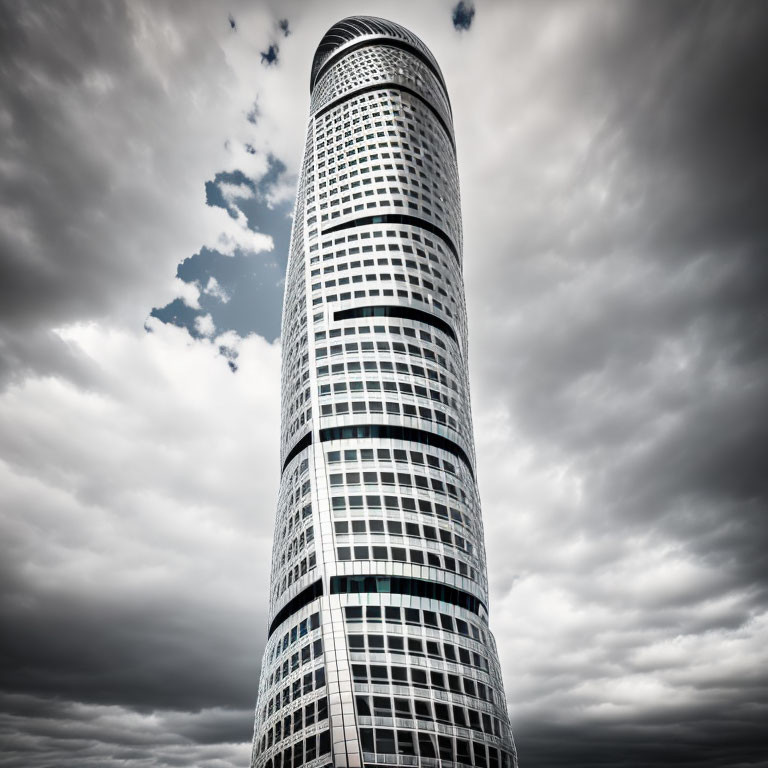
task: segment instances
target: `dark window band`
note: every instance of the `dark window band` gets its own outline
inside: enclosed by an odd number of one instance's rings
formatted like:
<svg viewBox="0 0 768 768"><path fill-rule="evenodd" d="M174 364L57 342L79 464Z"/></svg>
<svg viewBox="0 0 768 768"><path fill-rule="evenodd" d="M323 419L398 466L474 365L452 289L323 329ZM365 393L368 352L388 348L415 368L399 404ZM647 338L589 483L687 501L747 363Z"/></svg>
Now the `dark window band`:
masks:
<svg viewBox="0 0 768 768"><path fill-rule="evenodd" d="M289 617L307 605L323 595L323 589L322 580L317 580L293 598L278 612L269 626L268 637L271 636L278 626Z"/></svg>
<svg viewBox="0 0 768 768"><path fill-rule="evenodd" d="M458 250L446 232L430 222L419 217L403 214L380 214L371 216L362 217L348 221L323 229L323 234L327 234L342 230L356 227L382 223L402 224L414 226L427 231L441 238L446 244L459 264L460 260Z"/></svg>
<svg viewBox="0 0 768 768"><path fill-rule="evenodd" d="M356 594L367 593L408 595L421 598L437 600L458 606L479 615L487 615L487 608L480 599L469 593L446 584L426 580L392 576L335 576L330 578L330 594Z"/></svg>
<svg viewBox="0 0 768 768"><path fill-rule="evenodd" d="M325 442L334 440L375 438L400 440L419 443L448 451L461 460L466 466L472 477L474 477L474 471L469 458L465 452L459 445L448 439L435 433L419 429L394 425L378 424L354 425L325 428L320 430L320 441Z"/></svg>
<svg viewBox="0 0 768 768"><path fill-rule="evenodd" d="M313 117L319 117L349 99L372 91L392 89L407 93L419 99L431 112L443 129L455 153L455 141L452 133L447 124L434 105L433 105L415 90L395 82L389 82L383 81L378 83L350 91L335 99L324 106L315 113Z"/></svg>
<svg viewBox="0 0 768 768"><path fill-rule="evenodd" d="M393 317L419 321L437 328L450 337L458 344L458 340L456 334L448 323L432 314L408 306L366 306L347 309L334 312L334 320L341 320L368 317Z"/></svg>
<svg viewBox="0 0 768 768"><path fill-rule="evenodd" d="M365 47L374 46L383 46L396 48L406 51L420 60L435 76L443 89L448 100L447 89L441 74L425 54L417 48L405 41L389 38L379 38L362 40L343 49L339 49L328 58L322 65L315 75L311 84L311 93L316 84L328 69L348 54Z"/></svg>
<svg viewBox="0 0 768 768"><path fill-rule="evenodd" d="M453 454L464 463L473 478L474 472L471 461L466 453L458 444L438 434L424 430L396 425L373 424L371 425L354 425L325 428L320 430L320 442L325 442L344 439L359 439L372 438L401 440L420 443L445 450ZM286 458L282 467L283 472L293 458L312 444L312 434L310 430L295 445Z"/></svg>
<svg viewBox="0 0 768 768"><path fill-rule="evenodd" d="M302 451L312 443L312 433L308 432L299 440L289 452L283 463L282 472L284 472L289 463Z"/></svg>

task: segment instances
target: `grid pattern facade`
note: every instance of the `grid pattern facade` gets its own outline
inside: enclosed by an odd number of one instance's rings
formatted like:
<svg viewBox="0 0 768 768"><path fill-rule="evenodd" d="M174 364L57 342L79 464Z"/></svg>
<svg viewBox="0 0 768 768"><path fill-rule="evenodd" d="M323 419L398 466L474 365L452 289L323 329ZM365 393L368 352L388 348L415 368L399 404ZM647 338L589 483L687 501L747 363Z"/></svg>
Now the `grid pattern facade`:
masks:
<svg viewBox="0 0 768 768"><path fill-rule="evenodd" d="M269 632L260 678L251 766L261 768L394 766L517 768L495 642L488 628L488 588L469 395L459 187L450 104L440 69L425 45L406 29L382 19L352 17L334 25L320 42L312 68L310 117L297 195L283 309L281 479L275 526L270 589Z"/></svg>

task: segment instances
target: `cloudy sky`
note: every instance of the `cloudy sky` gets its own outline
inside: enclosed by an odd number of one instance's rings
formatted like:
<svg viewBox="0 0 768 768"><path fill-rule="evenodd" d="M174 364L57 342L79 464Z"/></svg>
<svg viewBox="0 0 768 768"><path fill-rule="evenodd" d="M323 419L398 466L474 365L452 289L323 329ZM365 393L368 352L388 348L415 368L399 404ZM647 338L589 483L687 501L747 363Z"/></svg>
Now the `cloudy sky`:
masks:
<svg viewBox="0 0 768 768"><path fill-rule="evenodd" d="M768 6L759 2L487 2L223 2L2 2L0 6L0 549L1 766L23 768L101 766L246 766L266 620L268 567L278 474L280 308L290 217L308 110L308 78L313 50L328 25L351 13L382 15L409 27L428 43L444 71L453 103L462 189L474 415L491 584L491 623L498 641L522 767L768 766L768 95Z"/></svg>

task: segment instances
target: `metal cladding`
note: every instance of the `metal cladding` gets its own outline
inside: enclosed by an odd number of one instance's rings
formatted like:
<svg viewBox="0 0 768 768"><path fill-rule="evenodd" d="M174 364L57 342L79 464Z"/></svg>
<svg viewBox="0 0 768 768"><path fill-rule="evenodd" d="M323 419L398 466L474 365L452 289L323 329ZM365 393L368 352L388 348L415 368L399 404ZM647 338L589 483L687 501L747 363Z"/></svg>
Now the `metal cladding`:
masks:
<svg viewBox="0 0 768 768"><path fill-rule="evenodd" d="M512 768L517 764L494 639L488 627L488 589L469 396L459 184L450 104L444 80L431 51L407 29L386 20L353 16L333 25L320 42L312 67L310 116L297 196L283 307L281 480L273 545L268 632L258 696L251 765L260 768L402 766Z"/></svg>

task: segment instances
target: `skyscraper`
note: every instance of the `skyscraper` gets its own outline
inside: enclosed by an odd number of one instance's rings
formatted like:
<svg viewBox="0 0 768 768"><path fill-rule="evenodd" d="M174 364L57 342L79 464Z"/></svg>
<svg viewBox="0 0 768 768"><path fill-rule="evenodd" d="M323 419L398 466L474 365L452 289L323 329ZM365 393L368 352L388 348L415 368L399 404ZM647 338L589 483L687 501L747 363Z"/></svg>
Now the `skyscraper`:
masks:
<svg viewBox="0 0 768 768"><path fill-rule="evenodd" d="M252 764L261 768L297 768L301 766L471 766L513 768L516 760L494 640L488 628L488 593L483 532L476 478L467 366L467 330L462 274L462 226L451 108L441 69L423 42L398 24L372 17L349 17L332 26L320 42L312 64L310 117L297 196L283 307L281 480L274 536L268 636L258 693Z"/></svg>

